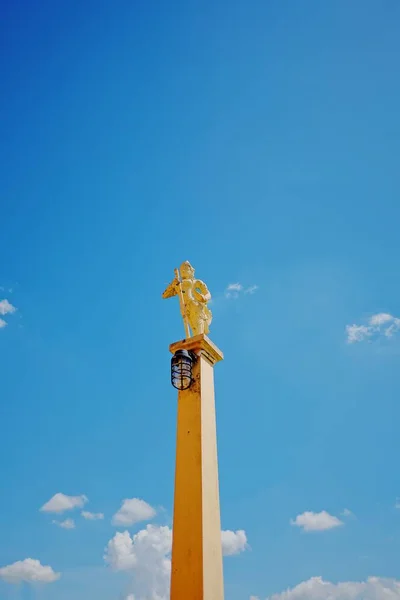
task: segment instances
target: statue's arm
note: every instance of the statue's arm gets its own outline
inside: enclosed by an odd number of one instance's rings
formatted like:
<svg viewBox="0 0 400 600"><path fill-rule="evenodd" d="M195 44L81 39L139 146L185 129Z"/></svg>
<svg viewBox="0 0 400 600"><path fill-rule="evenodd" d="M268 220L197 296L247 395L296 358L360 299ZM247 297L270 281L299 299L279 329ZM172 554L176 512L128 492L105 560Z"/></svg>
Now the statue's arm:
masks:
<svg viewBox="0 0 400 600"><path fill-rule="evenodd" d="M164 299L172 297L178 294L179 286L179 281L176 277L169 285L165 290L162 295L163 300Z"/></svg>
<svg viewBox="0 0 400 600"><path fill-rule="evenodd" d="M207 303L211 298L211 294L208 289L207 285L202 281L200 280L196 280L193 289L193 294L197 301L204 303Z"/></svg>

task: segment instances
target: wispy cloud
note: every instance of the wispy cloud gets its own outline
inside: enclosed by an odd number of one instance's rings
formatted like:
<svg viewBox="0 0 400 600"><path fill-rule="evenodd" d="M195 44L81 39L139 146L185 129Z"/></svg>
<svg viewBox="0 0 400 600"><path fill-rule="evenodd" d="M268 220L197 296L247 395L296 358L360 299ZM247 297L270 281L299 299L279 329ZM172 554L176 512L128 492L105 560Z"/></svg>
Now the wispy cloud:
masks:
<svg viewBox="0 0 400 600"><path fill-rule="evenodd" d="M319 531L323 531L335 528L344 524L342 521L324 510L318 513L307 511L298 515L295 519L290 521L291 525L302 528L304 532Z"/></svg>
<svg viewBox="0 0 400 600"><path fill-rule="evenodd" d="M3 315L15 313L16 309L7 299L4 299L0 301L0 314Z"/></svg>
<svg viewBox="0 0 400 600"><path fill-rule="evenodd" d="M234 298L238 297L240 292L242 292L243 288L242 284L238 283L232 283L227 286L225 292L225 296L228 298Z"/></svg>
<svg viewBox="0 0 400 600"><path fill-rule="evenodd" d="M64 529L74 529L75 527L75 522L74 520L69 518L62 521L53 520L52 523Z"/></svg>
<svg viewBox="0 0 400 600"><path fill-rule="evenodd" d="M12 314L16 312L17 309L6 299L2 299L1 301L0 299L0 315L4 316L8 314ZM4 328L7 324L7 323L4 319L0 318L0 329Z"/></svg>
<svg viewBox="0 0 400 600"><path fill-rule="evenodd" d="M393 320L394 318L393 316L387 313L378 313L376 314L371 316L369 320L370 326L377 326L379 327Z"/></svg>
<svg viewBox="0 0 400 600"><path fill-rule="evenodd" d="M242 284L238 282L234 283L231 283L226 287L225 292L225 297L229 299L237 299L241 295L254 294L258 289L258 285L253 285L246 287Z"/></svg>
<svg viewBox="0 0 400 600"><path fill-rule="evenodd" d="M388 313L378 313L373 315L367 320L366 324L354 324L346 326L346 331L347 341L349 344L364 341L370 339L375 339L382 336L389 338L393 337L400 329L400 319Z"/></svg>
<svg viewBox="0 0 400 600"><path fill-rule="evenodd" d="M244 293L247 294L254 294L258 289L258 285L252 285L244 290Z"/></svg>
<svg viewBox="0 0 400 600"><path fill-rule="evenodd" d="M81 514L84 519L89 520L100 520L104 519L104 514L102 513L95 513L88 511L82 511Z"/></svg>

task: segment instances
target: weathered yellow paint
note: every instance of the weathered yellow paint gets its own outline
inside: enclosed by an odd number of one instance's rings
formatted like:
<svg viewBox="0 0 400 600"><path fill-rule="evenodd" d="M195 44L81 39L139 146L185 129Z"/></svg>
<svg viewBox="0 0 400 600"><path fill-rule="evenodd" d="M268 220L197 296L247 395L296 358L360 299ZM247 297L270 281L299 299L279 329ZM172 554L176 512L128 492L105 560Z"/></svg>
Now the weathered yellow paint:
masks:
<svg viewBox="0 0 400 600"><path fill-rule="evenodd" d="M188 390L178 391L178 408L176 462L173 532L171 587L171 600L224 600L219 494L213 369L215 363L223 359L223 354L203 333L196 336L170 345L172 354L181 349L192 351L199 357L193 368L194 382Z"/></svg>

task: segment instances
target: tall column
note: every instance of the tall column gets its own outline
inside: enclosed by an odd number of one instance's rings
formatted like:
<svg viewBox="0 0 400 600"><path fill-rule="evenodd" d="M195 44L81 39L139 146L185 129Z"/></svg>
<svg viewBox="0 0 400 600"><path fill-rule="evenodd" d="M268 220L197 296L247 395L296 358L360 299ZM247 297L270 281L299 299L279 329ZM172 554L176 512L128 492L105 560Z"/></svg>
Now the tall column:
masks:
<svg viewBox="0 0 400 600"><path fill-rule="evenodd" d="M214 383L213 371L215 363L223 359L223 354L203 333L194 337L170 345L170 351L185 350L194 352L198 357L193 366L193 382L189 389L178 392L177 438L172 553L171 600L224 600L223 577L217 453Z"/></svg>

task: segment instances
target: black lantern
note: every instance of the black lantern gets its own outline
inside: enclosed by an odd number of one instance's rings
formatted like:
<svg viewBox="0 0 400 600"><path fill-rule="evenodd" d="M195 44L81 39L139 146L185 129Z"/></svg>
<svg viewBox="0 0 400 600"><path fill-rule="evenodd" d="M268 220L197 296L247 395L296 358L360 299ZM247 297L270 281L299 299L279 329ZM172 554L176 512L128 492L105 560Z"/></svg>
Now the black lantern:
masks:
<svg viewBox="0 0 400 600"><path fill-rule="evenodd" d="M179 390L185 390L189 388L193 380L192 377L192 368L195 358L194 354L185 350L176 351L171 360L171 382L174 387Z"/></svg>

